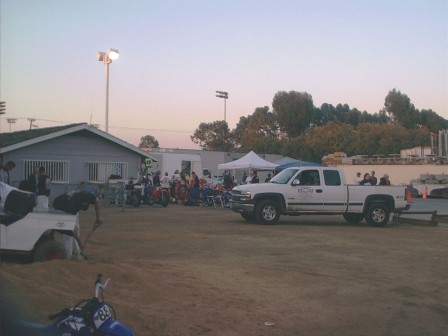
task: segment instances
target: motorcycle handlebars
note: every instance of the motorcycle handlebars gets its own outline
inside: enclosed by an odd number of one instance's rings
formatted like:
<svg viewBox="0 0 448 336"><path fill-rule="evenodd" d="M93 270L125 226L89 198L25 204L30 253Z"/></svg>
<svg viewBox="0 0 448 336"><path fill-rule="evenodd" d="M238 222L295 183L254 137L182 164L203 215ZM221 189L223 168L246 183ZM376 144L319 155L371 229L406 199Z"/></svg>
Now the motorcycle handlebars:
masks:
<svg viewBox="0 0 448 336"><path fill-rule="evenodd" d="M102 274L98 274L97 277L95 284L95 297L98 298L100 288L102 291L105 290L107 287L107 285L110 279L111 278L107 278L105 282L106 283L102 283Z"/></svg>
<svg viewBox="0 0 448 336"><path fill-rule="evenodd" d="M95 283L95 298L98 299L100 289L102 291L106 289L110 278L107 278L105 282L103 284L102 279L102 274L98 274ZM59 312L53 314L48 316L49 320L53 320L61 316L66 316L73 315L74 313L73 309L65 308ZM88 300L84 300L81 302L86 302L90 300Z"/></svg>

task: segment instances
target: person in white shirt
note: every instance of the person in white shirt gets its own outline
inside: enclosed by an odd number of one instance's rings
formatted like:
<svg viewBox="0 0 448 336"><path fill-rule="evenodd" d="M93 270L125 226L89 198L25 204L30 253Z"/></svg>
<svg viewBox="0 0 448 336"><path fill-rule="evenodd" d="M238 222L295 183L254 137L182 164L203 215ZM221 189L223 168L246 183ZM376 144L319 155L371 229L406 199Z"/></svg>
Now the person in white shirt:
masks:
<svg viewBox="0 0 448 336"><path fill-rule="evenodd" d="M161 188L165 188L169 189L170 187L170 183L169 185L170 179L168 176L168 174L166 171L165 174L161 179L160 181L161 185Z"/></svg>
<svg viewBox="0 0 448 336"><path fill-rule="evenodd" d="M358 172L355 177L354 180L354 184L359 185L362 180L361 175L361 174L362 173Z"/></svg>

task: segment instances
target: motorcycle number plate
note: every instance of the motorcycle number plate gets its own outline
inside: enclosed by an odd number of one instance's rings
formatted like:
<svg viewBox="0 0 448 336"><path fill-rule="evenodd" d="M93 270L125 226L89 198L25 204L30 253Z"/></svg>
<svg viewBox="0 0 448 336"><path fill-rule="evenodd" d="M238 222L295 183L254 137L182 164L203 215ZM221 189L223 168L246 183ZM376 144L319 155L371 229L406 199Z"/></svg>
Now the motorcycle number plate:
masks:
<svg viewBox="0 0 448 336"><path fill-rule="evenodd" d="M107 305L103 305L95 312L94 317L94 322L95 326L97 329L107 320L111 317L111 314L109 309Z"/></svg>

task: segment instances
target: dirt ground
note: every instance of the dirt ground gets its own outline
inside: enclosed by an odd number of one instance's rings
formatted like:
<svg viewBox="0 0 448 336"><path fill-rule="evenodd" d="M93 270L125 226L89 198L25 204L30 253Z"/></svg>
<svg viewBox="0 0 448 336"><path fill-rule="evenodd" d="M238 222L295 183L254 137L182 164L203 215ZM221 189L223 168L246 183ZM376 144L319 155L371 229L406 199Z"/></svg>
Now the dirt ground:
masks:
<svg viewBox="0 0 448 336"><path fill-rule="evenodd" d="M268 336L309 335L448 335L448 227L426 227L402 224L383 228L368 227L365 223L349 226L340 216L322 216L282 217L278 225L268 226L247 223L237 214L227 209L170 205L166 208L144 206L123 211L119 208L103 209L104 224L94 233L86 248L87 261L63 260L30 264L7 260L1 263L0 277L2 288L1 308L5 311L19 305L18 316L37 322L47 322L48 315L92 296L97 272L111 278L105 297L114 307L118 320L132 327L136 336L160 335L264 335ZM93 208L81 214L83 237L87 236L94 220Z"/></svg>

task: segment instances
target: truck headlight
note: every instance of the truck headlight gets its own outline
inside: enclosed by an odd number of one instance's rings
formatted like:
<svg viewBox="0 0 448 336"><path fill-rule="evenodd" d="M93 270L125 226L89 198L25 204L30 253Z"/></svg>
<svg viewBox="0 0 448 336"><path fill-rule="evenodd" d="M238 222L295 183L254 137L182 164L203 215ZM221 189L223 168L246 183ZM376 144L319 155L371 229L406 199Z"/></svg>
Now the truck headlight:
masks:
<svg viewBox="0 0 448 336"><path fill-rule="evenodd" d="M240 200L243 201L250 201L251 199L251 192L249 191L241 191L240 196Z"/></svg>

